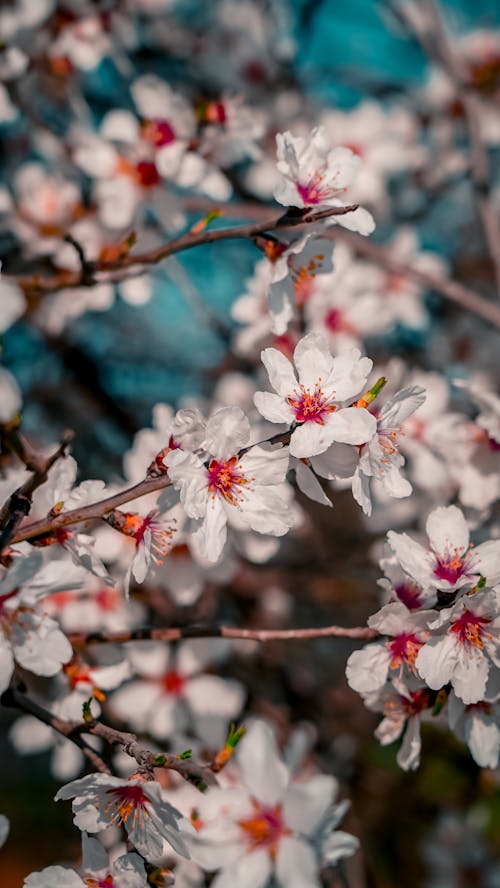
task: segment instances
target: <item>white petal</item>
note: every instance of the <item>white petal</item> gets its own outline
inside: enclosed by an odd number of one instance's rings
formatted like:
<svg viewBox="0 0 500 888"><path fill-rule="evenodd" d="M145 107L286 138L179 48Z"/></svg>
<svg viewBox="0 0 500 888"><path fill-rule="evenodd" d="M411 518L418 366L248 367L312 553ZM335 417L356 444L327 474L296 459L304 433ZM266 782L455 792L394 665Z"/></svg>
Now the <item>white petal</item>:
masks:
<svg viewBox="0 0 500 888"><path fill-rule="evenodd" d="M469 531L467 523L461 510L455 506L440 507L431 512L426 523L426 529L432 549L441 557L446 557L458 550L459 554L466 552L469 544Z"/></svg>

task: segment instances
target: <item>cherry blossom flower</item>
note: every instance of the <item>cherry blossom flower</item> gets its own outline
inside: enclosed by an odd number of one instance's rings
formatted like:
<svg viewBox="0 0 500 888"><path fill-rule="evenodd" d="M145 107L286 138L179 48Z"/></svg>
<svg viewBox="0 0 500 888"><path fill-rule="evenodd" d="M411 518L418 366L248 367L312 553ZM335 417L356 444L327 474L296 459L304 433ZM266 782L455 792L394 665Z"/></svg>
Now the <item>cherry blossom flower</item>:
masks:
<svg viewBox="0 0 500 888"><path fill-rule="evenodd" d="M61 631L56 621L45 615L37 603L31 606L23 601L23 590L18 589L25 583L29 583L41 566L41 559L38 552L26 557L18 557L0 582L0 692L8 687L16 662L24 668L38 675L51 676L59 672L62 665L70 660L72 655L72 648L65 635Z"/></svg>
<svg viewBox="0 0 500 888"><path fill-rule="evenodd" d="M488 586L493 586L500 581L500 541L492 540L482 543L475 548L469 549L469 530L463 513L456 506L438 507L427 518L426 529L429 539L429 547L425 548L406 534L395 533L393 530L388 533L388 542L404 571L420 585L425 588L429 587L451 593L460 589L471 588L476 585L482 575L485 579Z"/></svg>
<svg viewBox="0 0 500 888"><path fill-rule="evenodd" d="M347 147L332 147L323 127L315 127L309 137L293 136L290 132L278 133L276 139L277 143L278 171L282 175L274 190L274 198L284 206L303 208L339 207L346 206L344 196L355 179L361 160ZM369 212L360 207L351 213L337 217L332 217L333 221L364 234L370 234L376 226Z"/></svg>
<svg viewBox="0 0 500 888"><path fill-rule="evenodd" d="M240 457L239 452L248 442L250 435L250 425L240 408L222 408L214 413L207 423L203 447L209 456L208 466L195 454L177 450L170 451L164 460L174 487L181 490L181 501L187 514L200 523L193 536L202 554L211 562L219 560L227 535L227 522L231 523L233 511L250 528L260 533L281 536L290 529L289 505L283 495L282 488L288 467L288 452L286 448L257 445L251 447Z"/></svg>
<svg viewBox="0 0 500 888"><path fill-rule="evenodd" d="M490 700L482 700L466 705L452 690L449 695L447 709L449 726L460 740L466 743L476 763L481 767L494 769L498 767L500 752L500 705L498 698Z"/></svg>
<svg viewBox="0 0 500 888"><path fill-rule="evenodd" d="M243 686L237 681L206 673L206 668L223 661L229 650L227 645L194 641L180 644L175 651L159 643L142 643L129 646L129 658L137 678L126 684L112 695L110 705L114 712L138 731L149 731L161 741L183 731L193 731L211 746L215 747L224 742L228 722L238 716L244 704L245 694Z"/></svg>
<svg viewBox="0 0 500 888"><path fill-rule="evenodd" d="M80 877L73 869L59 866L49 866L40 871L31 873L24 881L25 888L147 888L148 882L144 862L137 853L127 853L116 857L112 863L108 860L108 856L99 842L83 833L83 856L82 867L85 878Z"/></svg>
<svg viewBox="0 0 500 888"><path fill-rule="evenodd" d="M369 692L362 695L366 706L371 710L381 712L385 715L374 734L383 746L388 745L403 736L403 741L397 755L397 763L404 770L414 770L419 767L421 747L420 727L422 716L426 715L433 702L432 692L421 682L416 679L406 687L402 685L395 686L389 683L376 692Z"/></svg>
<svg viewBox="0 0 500 888"><path fill-rule="evenodd" d="M400 391L383 405L377 418L376 432L372 439L361 446L359 464L353 477L352 486L353 496L362 507L365 514L370 515L372 507L370 492L370 478L377 478L390 496L398 498L409 496L412 491L411 484L401 475L401 469L404 464L404 458L399 451L398 440L403 423L418 409L425 399L425 390L418 386L412 386Z"/></svg>
<svg viewBox="0 0 500 888"><path fill-rule="evenodd" d="M64 786L56 793L55 800L73 799L74 824L80 829L92 833L97 833L114 824L123 825L129 838L140 854L148 859L156 859L162 855L164 839L180 854L188 857L185 841L178 822L183 817L177 810L162 798L160 785L153 781L144 781L138 778L123 779L99 773L87 775Z"/></svg>
<svg viewBox="0 0 500 888"><path fill-rule="evenodd" d="M173 543L174 533L174 525L159 517L159 509L154 509L144 517L136 513L115 510L106 516L106 521L115 529L134 540L135 544L135 552L124 579L124 586L127 596L132 575L139 585L144 582L152 566L161 564L168 554Z"/></svg>
<svg viewBox="0 0 500 888"><path fill-rule="evenodd" d="M450 682L457 696L466 704L476 703L484 698L491 663L499 666L500 619L497 615L498 608L497 595L493 590L463 596L450 608L443 609L435 620L430 622L431 636L417 653L416 666L419 674L433 690L437 690Z"/></svg>
<svg viewBox="0 0 500 888"><path fill-rule="evenodd" d="M260 413L271 422L298 425L292 432L290 442L290 454L299 458L305 458L323 453L334 442L360 445L371 439L376 429L376 419L363 407L347 406L362 390L372 367L372 360L362 357L358 349L353 349L333 358L323 337L316 334L308 334L299 341L293 353L297 376L290 361L276 349L270 348L262 351L262 360L266 368L271 385L277 393L257 392L254 397L255 404Z"/></svg>
<svg viewBox="0 0 500 888"><path fill-rule="evenodd" d="M391 640L368 644L360 650L352 653L348 659L346 669L347 681L352 688L360 693L380 690L386 683L389 677L397 677L399 682L403 682L411 676L417 675L416 660L419 652L429 635L427 628L429 621L437 613L432 611L410 610L401 602L394 602L386 605L376 614L369 618L368 625L382 634L391 636Z"/></svg>
<svg viewBox="0 0 500 888"><path fill-rule="evenodd" d="M287 768L279 756L273 733L265 723L255 722L239 745L237 755L242 784L231 788L210 788L197 807L200 828L190 843L193 859L205 869L219 871L213 882L213 886L238 885L242 888L264 887L272 882L283 887L293 885L319 886L318 870L322 863L334 864L342 858L354 854L358 844L356 838L335 829L346 811L346 803L335 804L337 781L329 775L314 775L306 782L292 782Z"/></svg>

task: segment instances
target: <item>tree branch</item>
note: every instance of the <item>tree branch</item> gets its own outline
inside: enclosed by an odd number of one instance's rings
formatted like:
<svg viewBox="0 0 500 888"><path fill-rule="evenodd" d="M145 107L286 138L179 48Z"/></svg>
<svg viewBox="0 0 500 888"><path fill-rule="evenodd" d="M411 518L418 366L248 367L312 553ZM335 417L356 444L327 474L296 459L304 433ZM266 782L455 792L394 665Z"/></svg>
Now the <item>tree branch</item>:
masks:
<svg viewBox="0 0 500 888"><path fill-rule="evenodd" d="M31 477L13 493L0 511L0 554L15 537L17 529L23 520L28 514L31 507L33 492L47 480L48 472L58 459L63 456L68 445L73 438L73 431L66 431L63 436L61 442L56 450L52 455L45 459L39 456L35 458L34 451L26 451L25 455L29 457L30 466L36 466Z"/></svg>
<svg viewBox="0 0 500 888"><path fill-rule="evenodd" d="M263 643L275 641L297 641L332 637L364 640L379 637L380 633L368 627L344 627L336 625L299 629L248 629L228 626L208 625L194 625L183 627L165 627L153 628L149 627L118 632L70 633L67 637L74 648L79 648L94 644L121 643L144 640L163 641L177 641L182 639L205 638L218 638L250 640Z"/></svg>
<svg viewBox="0 0 500 888"><path fill-rule="evenodd" d="M481 110L479 97L472 83L466 62L456 50L447 33L439 7L434 0L420 0L426 15L426 21L422 27L415 27L411 16L407 16L403 6L401 11L407 23L429 57L433 59L447 74L455 89L457 97L462 104L470 145L470 171L479 213L494 273L498 295L500 296L500 218L491 200L491 179L488 152L481 135Z"/></svg>
<svg viewBox="0 0 500 888"><path fill-rule="evenodd" d="M294 213L289 210L285 213L276 214L263 221L221 229L205 230L199 233L188 232L171 240L157 248L143 253L128 253L112 260L102 260L91 263L86 262L84 275L81 268L78 272L62 271L59 275L41 278L37 276L26 278L4 276L6 280L12 280L26 291L42 294L80 286L89 286L89 273L121 270L135 266L154 265L171 255L197 246L230 239L251 239L268 231L300 227L311 225L330 217L344 215L357 209L358 204L341 207L332 207L314 212L298 210Z"/></svg>
<svg viewBox="0 0 500 888"><path fill-rule="evenodd" d="M83 733L102 738L106 743L120 745L126 753L136 760L139 768L152 774L155 768L163 768L175 771L190 783L202 789L209 785L218 785L210 766L204 766L170 753L155 754L145 749L137 739L135 734L117 730L94 719L87 722L68 722L60 719L31 699L18 688L11 688L2 694L1 701L3 705L27 712L78 746L97 770L110 775L111 771L102 758L82 738Z"/></svg>

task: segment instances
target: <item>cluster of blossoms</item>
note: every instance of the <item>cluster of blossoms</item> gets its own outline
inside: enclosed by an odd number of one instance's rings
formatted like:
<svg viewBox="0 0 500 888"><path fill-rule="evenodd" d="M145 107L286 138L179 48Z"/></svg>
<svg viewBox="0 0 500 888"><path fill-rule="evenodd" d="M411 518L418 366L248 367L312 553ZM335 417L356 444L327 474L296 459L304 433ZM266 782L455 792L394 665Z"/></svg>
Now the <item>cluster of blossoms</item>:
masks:
<svg viewBox="0 0 500 888"><path fill-rule="evenodd" d="M386 575L381 582L387 602L368 622L368 626L387 639L374 642L350 655L347 665L347 679L350 686L361 694L368 707L385 715L376 732L381 744L391 743L404 734L397 762L405 769L417 769L420 759L420 723L422 718L440 721L447 717L449 727L468 745L475 760L482 767L497 768L500 754L499 656L500 634L500 540L491 540L472 546L465 516L456 506L436 508L428 517L426 525L428 544L424 545L404 533L388 532L387 551L381 563Z"/></svg>
<svg viewBox="0 0 500 888"><path fill-rule="evenodd" d="M295 14L311 24L326 4L258 3L248 0L213 0L194 22L191 3L180 0L125 0L102 11L92 0L13 0L0 9L0 126L8 160L0 188L0 231L5 268L0 283L0 334L9 366L33 334L52 355L0 369L0 689L5 705L25 709L9 728L9 740L19 754L50 753L50 771L61 785L55 800L72 800L74 822L82 834L81 866L49 866L24 878L25 888L144 888L148 886L320 888L325 870L357 852L357 838L337 828L347 809L335 777L319 772L307 726L291 726L283 757L268 719L283 728L289 715L269 697L262 706L248 676L255 647L227 640L214 619L234 622L238 612L294 638L299 631L284 628L303 591L294 579L293 595L282 587L281 566L310 565L319 550L329 576L340 567L341 533L322 533L330 519L340 530L345 514L370 534L386 534L380 608L353 636L374 639L347 659L347 681L371 710L384 716L375 734L383 745L403 738L396 760L404 771L418 768L421 721L449 728L482 768L497 768L500 755L500 547L497 505L500 494L500 410L491 333L435 304L433 290L491 320L495 306L466 286L478 266L485 275L498 268L497 184L483 182L498 144L499 33L480 29L455 41L460 74L432 63L408 102L362 100L351 109L323 108L302 94L291 61L304 51L293 36ZM219 217L261 219L269 220L229 231L255 251L246 284L231 279L233 329L197 293L199 266L191 275L172 253L218 239ZM62 444L55 457L32 453L23 436L51 411L30 398L44 376L57 406L62 392L82 416L81 470L108 480L80 480L76 459ZM231 346L213 397L187 396L188 354L202 376L209 363L200 336ZM119 469L95 467L93 429L103 448L116 439L107 411L137 433ZM388 12L402 32L409 22L424 46L433 35L421 4L409 0ZM459 249L478 240L468 178L475 182L488 257ZM141 316L151 365L140 354L141 397L131 384ZM165 350L176 362L174 392L153 381L155 359L163 372ZM309 665L293 670L290 657L289 691L309 696ZM103 375L91 365L117 338L123 341ZM427 513L427 541L405 533ZM473 107L475 151L463 151ZM140 428L143 405L153 407L152 428ZM260 631L230 628L235 638L257 638ZM9 835L9 821L1 813L0 847ZM105 429L92 418L103 397ZM443 211L449 223L449 243L443 243ZM168 323L157 323L163 299ZM368 239L378 224L381 243ZM447 280L449 268L464 285ZM80 345L90 335L89 357Z"/></svg>

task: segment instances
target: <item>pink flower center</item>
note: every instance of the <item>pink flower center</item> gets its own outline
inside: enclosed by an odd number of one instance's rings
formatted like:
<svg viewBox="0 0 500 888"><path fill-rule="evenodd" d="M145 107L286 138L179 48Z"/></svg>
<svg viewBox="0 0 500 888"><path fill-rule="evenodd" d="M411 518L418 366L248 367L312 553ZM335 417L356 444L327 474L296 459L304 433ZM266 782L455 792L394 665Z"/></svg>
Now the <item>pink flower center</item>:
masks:
<svg viewBox="0 0 500 888"><path fill-rule="evenodd" d="M275 857L280 839L288 832L283 820L280 804L274 807L261 806L254 799L252 803L254 810L252 816L241 820L238 823L250 845L250 849L264 848L268 849L271 855Z"/></svg>
<svg viewBox="0 0 500 888"><path fill-rule="evenodd" d="M301 385L296 397L288 396L287 401L290 406L295 413L296 421L300 423L307 422L314 422L318 424L324 425L325 419L329 414L335 411L336 407L330 401L318 385L311 392L311 389L306 389Z"/></svg>
<svg viewBox="0 0 500 888"><path fill-rule="evenodd" d="M175 131L166 119L153 119L145 121L142 127L142 135L143 139L158 148L170 144L176 140Z"/></svg>
<svg viewBox="0 0 500 888"><path fill-rule="evenodd" d="M404 710L409 716L416 715L428 708L429 708L431 701L431 697L430 693L426 688L421 690L410 692L410 699L405 698L401 698Z"/></svg>
<svg viewBox="0 0 500 888"><path fill-rule="evenodd" d="M210 462L207 473L208 475L208 486L213 495L218 494L222 496L226 501L232 505L236 505L241 498L241 487L248 483L248 480L240 470L242 467L237 465L237 457L233 457L229 460L220 462L214 459Z"/></svg>
<svg viewBox="0 0 500 888"><path fill-rule="evenodd" d="M150 161L141 161L136 165L135 170L138 182L143 188L151 188L158 184L160 180L159 174L155 164Z"/></svg>
<svg viewBox="0 0 500 888"><path fill-rule="evenodd" d="M324 178L325 168L323 168L323 172L317 171L309 181L305 183L297 182L296 187L298 193L305 205L316 206L327 200L332 198L346 190L345 188L338 188L331 184L324 184Z"/></svg>
<svg viewBox="0 0 500 888"><path fill-rule="evenodd" d="M164 690L169 694L177 696L181 696L185 685L185 680L176 670L171 670L164 675L162 682Z"/></svg>
<svg viewBox="0 0 500 888"><path fill-rule="evenodd" d="M117 808L112 817L113 821L125 824L131 816L134 821L139 820L143 813L148 813L148 808L150 804L150 800L143 791L141 786L134 784L126 786L120 786L106 790L106 794L110 796L111 800L108 807L105 809L105 813L110 813L112 808Z"/></svg>
<svg viewBox="0 0 500 888"><path fill-rule="evenodd" d="M444 558L436 557L436 566L433 572L436 577L452 584L456 583L459 578L466 572L466 559L461 557L455 549L455 553Z"/></svg>
<svg viewBox="0 0 500 888"><path fill-rule="evenodd" d="M421 605L421 593L417 586L410 583L401 583L396 586L394 590L399 600L410 610L417 610Z"/></svg>
<svg viewBox="0 0 500 888"><path fill-rule="evenodd" d="M423 644L413 633L402 633L394 638L391 642L387 642L387 646L392 656L390 664L391 668L396 668L404 663L413 668L419 651Z"/></svg>
<svg viewBox="0 0 500 888"><path fill-rule="evenodd" d="M452 624L450 631L456 634L457 639L460 643L469 647L476 647L482 649L484 645L483 637L488 635L485 630L484 626L490 622L487 618L481 617L468 610L466 610L457 621Z"/></svg>

